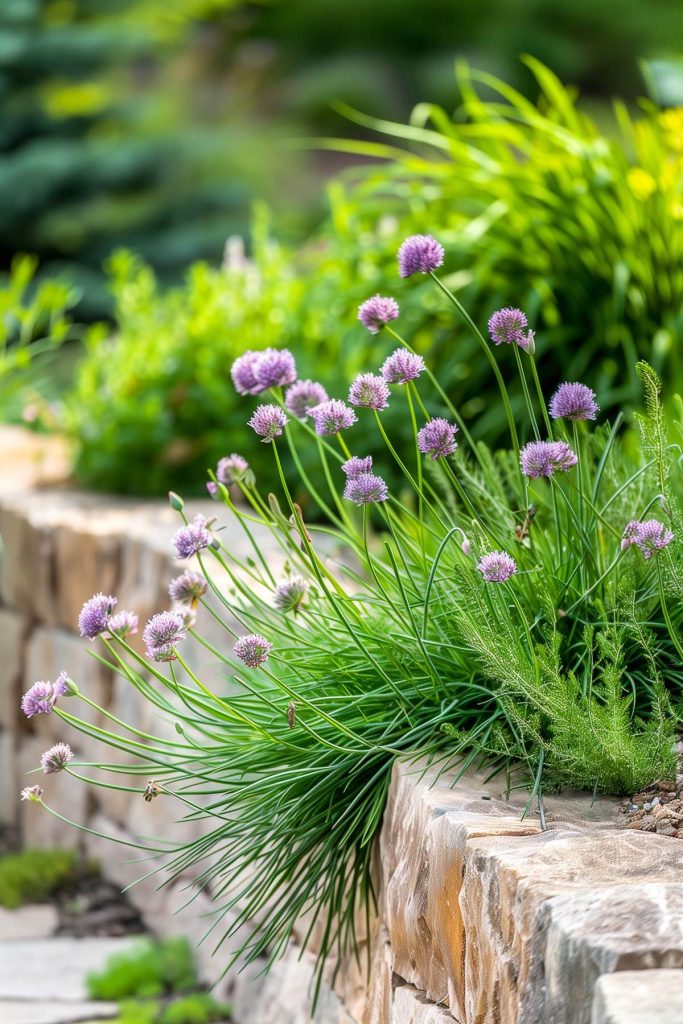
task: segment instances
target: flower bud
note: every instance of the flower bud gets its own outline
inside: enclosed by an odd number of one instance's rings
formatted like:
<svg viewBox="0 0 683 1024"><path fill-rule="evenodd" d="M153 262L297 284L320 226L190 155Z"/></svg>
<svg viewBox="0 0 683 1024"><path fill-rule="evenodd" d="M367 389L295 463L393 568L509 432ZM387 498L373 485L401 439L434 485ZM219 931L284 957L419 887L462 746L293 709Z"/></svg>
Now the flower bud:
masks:
<svg viewBox="0 0 683 1024"><path fill-rule="evenodd" d="M184 508L184 501L179 495L170 490L168 496L171 507L176 511L181 512Z"/></svg>

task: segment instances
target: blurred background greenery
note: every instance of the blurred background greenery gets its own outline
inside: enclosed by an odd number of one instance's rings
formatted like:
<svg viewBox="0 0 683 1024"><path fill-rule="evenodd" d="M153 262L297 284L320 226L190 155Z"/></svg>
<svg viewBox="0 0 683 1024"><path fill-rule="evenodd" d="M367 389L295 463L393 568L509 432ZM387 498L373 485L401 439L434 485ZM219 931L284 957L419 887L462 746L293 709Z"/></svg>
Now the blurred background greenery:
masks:
<svg viewBox="0 0 683 1024"><path fill-rule="evenodd" d="M644 354L677 385L683 292L683 74L683 6L676 0L516 0L262 0L5 0L0 7L0 86L5 114L0 132L0 266L7 272L0 402L5 415L68 433L78 479L89 487L133 493L202 489L206 468L231 449L245 450L260 472L268 472L257 445L242 428L251 406L234 396L228 373L231 360L245 348L284 344L295 350L303 375L318 375L339 395L339 376L379 364L388 342L370 337L355 320L357 304L374 291L395 294L402 306L401 328L432 360L477 435L495 439L504 424L472 345L429 286L396 281L394 254L406 232L434 232L447 247L449 279L480 323L501 304L522 305L537 329L541 369L550 388L565 374L594 385L605 408L627 407L637 397L632 363ZM69 315L78 323L105 323L71 330L72 343L60 348ZM39 262L17 261L16 252L33 253Z"/></svg>

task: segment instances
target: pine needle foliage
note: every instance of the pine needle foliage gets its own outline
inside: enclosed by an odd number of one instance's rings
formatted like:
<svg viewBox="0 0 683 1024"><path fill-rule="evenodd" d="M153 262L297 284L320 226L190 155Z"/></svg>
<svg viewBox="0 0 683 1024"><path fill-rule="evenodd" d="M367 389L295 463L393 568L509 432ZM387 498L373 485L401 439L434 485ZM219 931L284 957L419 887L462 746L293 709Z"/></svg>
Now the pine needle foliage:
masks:
<svg viewBox="0 0 683 1024"><path fill-rule="evenodd" d="M517 448L493 452L461 430L457 452L432 461L416 447L394 446L378 415L359 408L359 423L342 435L316 436L307 420L291 418L271 445L280 480L279 494L263 495L249 473L238 480L241 502L210 474L232 529L242 528L253 553L241 559L229 533L215 532L196 560L211 588L189 637L174 644L171 661L148 661L123 639L103 636L100 658L131 685L175 731L152 734L110 718L106 727L86 723L61 698L55 709L67 724L136 759L132 769L113 761L64 769L96 785L116 784L117 773L131 771L141 778L130 799L156 798L178 807L185 822L203 821L202 833L184 842L139 844L164 859L162 884L192 869L196 892L209 892L217 909L206 938L220 957L226 938L249 928L241 948L248 960L278 958L299 921L310 920L321 962L354 946L359 909L373 906L372 859L394 760L428 758L446 768L485 764L492 770L520 766L534 790L564 785L621 794L674 773L674 741L683 680L680 583L683 570L680 451L661 413L658 379L649 366L638 364L646 403L639 419L640 443L615 422L548 420L532 351L519 353L518 368L528 406L517 426L522 440L539 439L543 423L555 442L573 446L577 464L539 479L522 473ZM341 497L344 459L365 454L366 438L376 429L386 444L386 459L396 461L405 475L405 489L359 509ZM314 493L325 519L305 524L280 461L280 451L316 446L330 491ZM427 418L439 384L430 367L417 381L393 387L391 400L416 427L416 408ZM286 558L285 575L298 574L308 582L307 600L285 614L272 598L279 583L269 552L275 542ZM201 644L226 667L226 686L215 693L193 672L184 653L190 643ZM654 551L624 541L626 524L656 518L672 535ZM237 637L259 633L273 648L257 669L236 663L230 652ZM485 558L501 550L517 569L499 583L484 574ZM202 617L211 615L225 628L225 644L212 645L202 634ZM498 355L471 325L490 362ZM276 386L268 394L269 409L284 402ZM182 499L172 495L172 504L184 516Z"/></svg>

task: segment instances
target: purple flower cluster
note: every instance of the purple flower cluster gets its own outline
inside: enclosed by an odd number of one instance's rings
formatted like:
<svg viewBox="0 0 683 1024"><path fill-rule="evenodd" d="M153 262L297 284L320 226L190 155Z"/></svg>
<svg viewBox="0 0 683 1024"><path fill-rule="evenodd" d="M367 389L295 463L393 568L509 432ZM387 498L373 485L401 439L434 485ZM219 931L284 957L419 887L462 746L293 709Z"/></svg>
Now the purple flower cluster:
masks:
<svg viewBox="0 0 683 1024"><path fill-rule="evenodd" d="M181 614L171 611L166 611L156 614L148 621L143 632L143 640L145 644L147 657L158 662L166 662L174 660L176 656L174 648L181 641L185 639L185 624Z"/></svg>
<svg viewBox="0 0 683 1024"><path fill-rule="evenodd" d="M488 322L489 335L495 345L506 344L515 344L526 351L533 351L534 343L534 333L528 329L528 322L526 316L520 309L506 307L493 313Z"/></svg>
<svg viewBox="0 0 683 1024"><path fill-rule="evenodd" d="M207 583L203 576L188 569L170 582L168 590L170 596L172 600L180 604L186 604L191 607L195 607L202 596L206 593L207 587Z"/></svg>
<svg viewBox="0 0 683 1024"><path fill-rule="evenodd" d="M516 561L506 553L501 551L493 551L481 557L478 562L477 567L486 582L501 583L509 579L517 570Z"/></svg>
<svg viewBox="0 0 683 1024"><path fill-rule="evenodd" d="M173 537L173 542L178 559L187 559L213 544L213 539L208 522L204 516L197 514L192 522L180 528Z"/></svg>
<svg viewBox="0 0 683 1024"><path fill-rule="evenodd" d="M287 391L285 395L285 404L289 412L300 420L308 416L312 408L328 400L328 394L323 385L311 379L296 381Z"/></svg>
<svg viewBox="0 0 683 1024"><path fill-rule="evenodd" d="M257 668L268 660L268 655L272 648L272 644L260 634L250 634L239 637L236 642L233 649L234 653L248 667L253 668Z"/></svg>
<svg viewBox="0 0 683 1024"><path fill-rule="evenodd" d="M386 501L389 496L388 486L382 478L372 473L359 473L348 477L343 494L344 498L359 506L372 503Z"/></svg>
<svg viewBox="0 0 683 1024"><path fill-rule="evenodd" d="M425 368L424 361L422 357L412 353L403 347L395 350L385 361L381 368L381 375L387 383L405 384L418 378Z"/></svg>
<svg viewBox="0 0 683 1024"><path fill-rule="evenodd" d="M674 540L674 535L666 526L656 519L641 521L634 520L629 522L625 528L621 543L622 551L633 545L637 546L647 561L660 550L668 546Z"/></svg>
<svg viewBox="0 0 683 1024"><path fill-rule="evenodd" d="M550 416L554 419L564 418L571 420L594 420L599 409L594 391L582 383L574 382L565 382L560 385L550 400L549 407Z"/></svg>
<svg viewBox="0 0 683 1024"><path fill-rule="evenodd" d="M348 478L356 477L362 474L366 474L371 473L373 462L372 456L362 457L353 456L341 465L342 470Z"/></svg>
<svg viewBox="0 0 683 1024"><path fill-rule="evenodd" d="M53 774L63 769L73 758L74 754L69 745L61 742L54 745L42 754L40 760L42 769L45 774Z"/></svg>
<svg viewBox="0 0 683 1024"><path fill-rule="evenodd" d="M368 408L378 411L388 408L389 388L383 377L370 373L360 373L350 386L348 399L349 403L355 406Z"/></svg>
<svg viewBox="0 0 683 1024"><path fill-rule="evenodd" d="M428 455L434 460L447 456L455 452L457 448L457 444L455 440L455 435L458 429L456 425L451 424L443 418L434 418L419 430L417 437L418 447L423 454Z"/></svg>
<svg viewBox="0 0 683 1024"><path fill-rule="evenodd" d="M277 437L281 436L287 421L287 417L278 405L271 404L258 406L248 423L264 443L272 442Z"/></svg>
<svg viewBox="0 0 683 1024"><path fill-rule="evenodd" d="M297 612L304 603L308 590L308 583L301 575L292 575L278 585L275 589L273 596L273 602L276 608L286 613L291 612Z"/></svg>
<svg viewBox="0 0 683 1024"><path fill-rule="evenodd" d="M70 689L68 681L67 673L63 671L59 675L54 683L46 681L39 681L33 684L24 694L21 699L21 708L26 717L30 718L40 714L50 714L53 710L58 697L68 694Z"/></svg>
<svg viewBox="0 0 683 1024"><path fill-rule="evenodd" d="M269 388L286 386L293 383L297 377L295 362L291 352L285 349L280 350L269 348L259 352L249 350L235 360L231 368L231 374L234 385L240 395L256 395Z"/></svg>
<svg viewBox="0 0 683 1024"><path fill-rule="evenodd" d="M342 401L337 399L332 399L319 404L308 411L314 423L316 433L321 436L335 434L342 430L350 428L357 420L356 413Z"/></svg>
<svg viewBox="0 0 683 1024"><path fill-rule="evenodd" d="M565 472L575 466L578 460L576 455L567 443L562 441L531 441L520 452L520 461L523 473L531 479L542 477L549 477L559 471Z"/></svg>
<svg viewBox="0 0 683 1024"><path fill-rule="evenodd" d="M236 483L244 479L249 470L249 464L240 454L232 453L231 455L221 458L218 463L216 469L216 477L219 482L227 487Z"/></svg>
<svg viewBox="0 0 683 1024"><path fill-rule="evenodd" d="M102 635L106 638L115 637L122 639L126 637L137 633L139 624L138 615L133 612L123 610L109 617L107 624L107 632Z"/></svg>
<svg viewBox="0 0 683 1024"><path fill-rule="evenodd" d="M399 314L399 308L397 303L393 298L381 296L377 294L362 303L358 311L358 318L371 334L376 334L389 322L398 318Z"/></svg>
<svg viewBox="0 0 683 1024"><path fill-rule="evenodd" d="M78 622L81 637L93 639L107 631L109 619L117 602L117 598L98 593L84 603L80 612Z"/></svg>
<svg viewBox="0 0 683 1024"><path fill-rule="evenodd" d="M443 264L444 254L443 246L430 235L415 235L406 239L399 248L398 257L399 274L403 279L418 273L428 273L435 270Z"/></svg>
<svg viewBox="0 0 683 1024"><path fill-rule="evenodd" d="M42 787L38 785L32 785L34 786L25 787L21 790L20 799L23 801L36 802L40 802L44 793L44 791Z"/></svg>

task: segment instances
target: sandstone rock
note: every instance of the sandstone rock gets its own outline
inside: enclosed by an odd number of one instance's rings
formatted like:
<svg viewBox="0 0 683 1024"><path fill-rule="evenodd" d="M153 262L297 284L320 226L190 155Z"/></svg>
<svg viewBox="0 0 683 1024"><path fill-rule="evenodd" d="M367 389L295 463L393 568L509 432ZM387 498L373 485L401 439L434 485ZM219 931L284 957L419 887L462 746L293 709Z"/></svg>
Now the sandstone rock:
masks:
<svg viewBox="0 0 683 1024"><path fill-rule="evenodd" d="M596 983L591 1020L591 1024L679 1024L683 1019L683 973L678 970L651 970L622 971L600 977Z"/></svg>
<svg viewBox="0 0 683 1024"><path fill-rule="evenodd" d="M400 985L395 989L390 1020L391 1024L454 1024L454 1019L448 1010L426 999L424 992L421 992L410 985Z"/></svg>
<svg viewBox="0 0 683 1024"><path fill-rule="evenodd" d="M17 720L17 705L21 691L23 654L29 627L27 619L19 613L0 608L0 726L13 729Z"/></svg>
<svg viewBox="0 0 683 1024"><path fill-rule="evenodd" d="M55 906L51 904L37 904L24 906L11 910L0 908L0 941L17 941L31 939L46 939L55 933L58 925L58 915Z"/></svg>
<svg viewBox="0 0 683 1024"><path fill-rule="evenodd" d="M61 483L69 477L69 456L67 447L63 439L55 435L40 434L21 427L5 424L0 427L0 454L3 470L0 480L0 493L9 493Z"/></svg>
<svg viewBox="0 0 683 1024"><path fill-rule="evenodd" d="M8 728L0 728L0 824L16 828L18 811L17 796L19 789L19 775L17 767L16 742L16 734Z"/></svg>
<svg viewBox="0 0 683 1024"><path fill-rule="evenodd" d="M0 1020L5 1024L86 1024L98 1020L110 1020L118 1014L118 1004L102 1001L94 1002L0 1001Z"/></svg>
<svg viewBox="0 0 683 1024"><path fill-rule="evenodd" d="M85 979L89 973L101 969L110 956L131 947L131 941L127 939L109 938L74 939L66 938L52 938L44 940L0 942L0 1001L31 1000L37 995L43 1001L66 1001L77 1002L87 999Z"/></svg>

